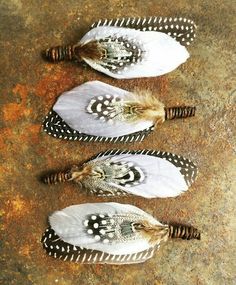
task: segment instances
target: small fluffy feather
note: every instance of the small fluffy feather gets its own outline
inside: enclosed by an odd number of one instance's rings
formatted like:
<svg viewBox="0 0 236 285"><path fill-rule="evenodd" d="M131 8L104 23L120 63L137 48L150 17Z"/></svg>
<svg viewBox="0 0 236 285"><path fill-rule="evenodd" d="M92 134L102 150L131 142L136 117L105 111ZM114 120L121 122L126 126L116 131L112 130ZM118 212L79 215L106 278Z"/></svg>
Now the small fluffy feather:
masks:
<svg viewBox="0 0 236 285"><path fill-rule="evenodd" d="M152 120L155 122L164 122L165 118L165 115L164 104L159 101L152 93L151 91L147 90L137 90L130 96L130 100L126 100L124 101L125 105L130 106L131 106L133 110L134 116L133 120Z"/></svg>
<svg viewBox="0 0 236 285"><path fill-rule="evenodd" d="M92 41L87 43L81 44L79 44L74 47L75 56L81 61L84 59L88 59L92 60L97 61L101 60L106 54L106 50L105 50L102 48L101 47L97 41Z"/></svg>

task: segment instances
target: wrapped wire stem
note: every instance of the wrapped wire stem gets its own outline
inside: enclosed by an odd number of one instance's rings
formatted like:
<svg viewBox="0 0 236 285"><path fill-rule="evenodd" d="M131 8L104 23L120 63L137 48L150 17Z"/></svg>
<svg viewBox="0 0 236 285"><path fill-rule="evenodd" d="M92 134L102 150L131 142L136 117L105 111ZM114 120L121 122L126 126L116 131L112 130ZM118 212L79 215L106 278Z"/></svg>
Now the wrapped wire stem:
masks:
<svg viewBox="0 0 236 285"><path fill-rule="evenodd" d="M189 240L192 239L196 239L200 240L201 239L201 235L199 231L195 228L191 226L183 225L179 225L180 224L176 225L169 225L169 237L172 238L180 238Z"/></svg>
<svg viewBox="0 0 236 285"><path fill-rule="evenodd" d="M165 108L165 120L169 120L181 118L186 118L195 116L196 108L197 107L189 106L179 106L177 107L173 107Z"/></svg>
<svg viewBox="0 0 236 285"><path fill-rule="evenodd" d="M43 52L43 57L49 61L54 62L58 62L66 60L70 60L74 59L75 55L74 46L72 45L67 45L65 46L59 46L53 47L48 49Z"/></svg>

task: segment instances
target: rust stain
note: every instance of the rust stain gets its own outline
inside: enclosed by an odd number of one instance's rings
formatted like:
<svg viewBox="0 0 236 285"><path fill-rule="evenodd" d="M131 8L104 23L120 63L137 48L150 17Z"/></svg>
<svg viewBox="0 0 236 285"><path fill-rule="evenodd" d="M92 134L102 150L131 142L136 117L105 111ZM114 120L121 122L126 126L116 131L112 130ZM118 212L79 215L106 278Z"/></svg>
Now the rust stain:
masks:
<svg viewBox="0 0 236 285"><path fill-rule="evenodd" d="M159 87L159 91L162 96L167 96L168 94L168 90L169 82L168 77L163 76L159 78L158 83Z"/></svg>
<svg viewBox="0 0 236 285"><path fill-rule="evenodd" d="M160 281L158 281L156 280L154 284L155 285L162 285L164 284Z"/></svg>
<svg viewBox="0 0 236 285"><path fill-rule="evenodd" d="M4 105L3 108L3 116L5 121L9 121L13 122L17 121L23 117L25 117L29 116L32 111L32 109L26 107L26 101L28 93L28 89L26 86L19 84L18 84L12 89L13 94L18 95L21 97L21 103L9 103Z"/></svg>
<svg viewBox="0 0 236 285"><path fill-rule="evenodd" d="M23 245L21 248L20 246L19 253L21 256L22 256L29 257L27 258L31 257L31 250L32 250L31 246L28 245L30 244L27 244Z"/></svg>
<svg viewBox="0 0 236 285"><path fill-rule="evenodd" d="M6 145L7 138L12 137L12 135L13 133L11 128L3 128L1 129L0 144L0 149L3 149L1 150L5 149Z"/></svg>
<svg viewBox="0 0 236 285"><path fill-rule="evenodd" d="M18 84L12 89L14 90L12 90L15 95L18 94L19 94L21 98L23 103L25 104L28 93L28 88L24 85Z"/></svg>
<svg viewBox="0 0 236 285"><path fill-rule="evenodd" d="M17 219L18 219L25 216L28 212L29 213L31 207L31 203L22 197L21 195L17 194L17 195L13 197L9 197L11 198L7 200L6 205L6 220Z"/></svg>
<svg viewBox="0 0 236 285"><path fill-rule="evenodd" d="M66 90L64 89L70 89L74 87L76 82L72 75L73 73L73 69L69 68L65 71L66 70L62 70L58 69L60 68L59 66L57 71L54 70L53 74L48 74L39 81L35 87L35 94L40 97L43 97L44 102L48 104L52 104L54 101L56 96L60 94ZM51 72L51 67L47 67ZM48 66L50 65L45 65Z"/></svg>
<svg viewBox="0 0 236 285"><path fill-rule="evenodd" d="M27 163L25 166L27 170L31 170L33 167L31 163Z"/></svg>
<svg viewBox="0 0 236 285"><path fill-rule="evenodd" d="M103 275L103 271L104 267L103 265L98 264L94 266L94 272L95 272L97 276L102 276Z"/></svg>
<svg viewBox="0 0 236 285"><path fill-rule="evenodd" d="M25 207L26 207L26 203L22 197L21 198L18 194L12 201L11 199L11 203L10 201L12 208L12 210L17 213L18 212L22 212Z"/></svg>
<svg viewBox="0 0 236 285"><path fill-rule="evenodd" d="M8 184L6 182L6 177L10 177L8 176L12 175L12 169L11 165L10 167L7 165L0 165L0 178L1 186L2 188L4 184ZM0 192L0 197L3 196L3 193Z"/></svg>
<svg viewBox="0 0 236 285"><path fill-rule="evenodd" d="M39 134L41 131L41 124L33 124L28 126L27 126L20 136L20 140L30 141L32 145L36 143L39 142Z"/></svg>
<svg viewBox="0 0 236 285"><path fill-rule="evenodd" d="M6 213L5 210L1 209L0 212L0 218L4 218L3 217L5 214ZM6 224L0 223L0 229L1 231L5 230L6 226L4 225Z"/></svg>
<svg viewBox="0 0 236 285"><path fill-rule="evenodd" d="M3 112L4 120L7 121L16 121L18 120L23 116L27 115L27 113L23 106L21 104L13 103L8 103L10 104L6 104L3 108Z"/></svg>
<svg viewBox="0 0 236 285"><path fill-rule="evenodd" d="M1 156L5 159L7 159L3 162L6 164L8 168L8 173L10 167L11 169L14 165L9 162L22 154L19 151L19 146L23 152L24 143L21 142L26 142L35 143L38 141L37 134L37 126L38 126L38 130L40 129L40 125L30 125L29 130L23 126L22 127L19 133L16 133L13 129L7 128L2 128L1 130L0 143L0 149L2 150L6 150L1 152ZM9 153L11 154L9 158Z"/></svg>
<svg viewBox="0 0 236 285"><path fill-rule="evenodd" d="M68 266L67 264L68 269L75 273L78 272L78 271L81 266L81 264L77 263L68 262Z"/></svg>

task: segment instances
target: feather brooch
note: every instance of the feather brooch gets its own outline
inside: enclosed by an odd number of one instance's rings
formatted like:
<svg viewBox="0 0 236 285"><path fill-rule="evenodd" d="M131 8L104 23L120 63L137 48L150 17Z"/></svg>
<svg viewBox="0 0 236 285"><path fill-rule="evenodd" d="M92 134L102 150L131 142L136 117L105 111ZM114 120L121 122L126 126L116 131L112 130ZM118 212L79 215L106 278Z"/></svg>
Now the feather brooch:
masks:
<svg viewBox="0 0 236 285"><path fill-rule="evenodd" d="M99 263L122 264L141 263L151 258L162 242L166 242L169 238L196 239L200 240L200 232L195 228L191 226L181 225L171 225L161 223L153 217L142 210L134 206L126 204L110 203L87 203L89 204L74 205L53 213L49 218L50 227L45 232L42 238L43 247L50 256L63 260L67 260L80 263Z"/></svg>
<svg viewBox="0 0 236 285"><path fill-rule="evenodd" d="M127 18L98 21L93 24L90 31L86 33L83 37L77 44L65 46L59 46L47 49L43 54L49 61L56 62L66 60L83 61L96 70L112 77L119 79L159 76L172 71L188 59L189 54L185 46L190 45L194 39L195 35L196 25L192 20L180 17L178 18L156 17L147 17L143 18Z"/></svg>
<svg viewBox="0 0 236 285"><path fill-rule="evenodd" d="M188 190L188 189L195 180L197 175L197 168L195 164L189 160L180 156L167 152L152 150L127 151L125 150L109 150L100 153L80 166L75 165L70 169L64 172L55 173L45 176L43 180L47 184L53 184L62 183L68 181L72 181L78 184L89 193L94 195L111 197L111 196L134 195L141 196L147 198L160 198L175 197Z"/></svg>
<svg viewBox="0 0 236 285"><path fill-rule="evenodd" d="M122 89L97 81L92 81L83 84L69 91L62 94L58 99L51 112L46 117L43 126L45 132L56 138L71 140L107 142L131 142L142 141L154 128L154 126L167 120L178 118L187 118L195 115L195 107L176 107L166 108L158 99L148 92L144 92L132 93Z"/></svg>

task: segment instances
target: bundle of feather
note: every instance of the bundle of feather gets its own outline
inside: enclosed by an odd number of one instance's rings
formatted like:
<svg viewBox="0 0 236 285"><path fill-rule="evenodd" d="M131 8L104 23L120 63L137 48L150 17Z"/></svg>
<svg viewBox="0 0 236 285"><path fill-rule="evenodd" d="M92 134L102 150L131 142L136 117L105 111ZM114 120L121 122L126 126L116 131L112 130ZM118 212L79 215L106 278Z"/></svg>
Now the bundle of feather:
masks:
<svg viewBox="0 0 236 285"><path fill-rule="evenodd" d="M152 257L154 253L159 247L161 243L166 241L170 238L195 239L200 240L200 232L195 228L191 226L181 225L169 225L161 223L153 217L142 210L134 206L126 204L110 203L90 203L88 204L74 205L53 213L49 218L50 227L45 232L42 238L43 247L50 256L64 260L83 263L100 263L121 264L140 263L145 261Z"/></svg>
<svg viewBox="0 0 236 285"><path fill-rule="evenodd" d="M58 99L51 112L46 117L43 126L44 130L50 135L57 138L82 141L129 142L142 141L154 128L154 126L167 120L178 118L187 118L195 115L195 107L183 106L185 107L175 107L165 108L161 102L149 92L144 91L140 91L133 93L127 91L98 81L92 81L81 85L69 91L62 94Z"/></svg>
<svg viewBox="0 0 236 285"><path fill-rule="evenodd" d="M155 17L146 17L144 18L127 18L98 21L93 24L91 28L77 44L65 46L59 46L48 49L44 52L45 57L50 61L57 62L64 60L69 60L84 61L93 68L112 77L119 79L124 78L130 78L158 76L172 71L188 59L189 54L185 46L190 45L195 37L196 25L192 20L180 17L179 18Z"/></svg>
<svg viewBox="0 0 236 285"><path fill-rule="evenodd" d="M197 175L197 168L195 164L188 159L182 157L168 152L149 150L130 151L122 150L109 150L100 153L86 162L81 166L76 165L64 172L55 173L47 175L43 179L46 184L53 184L62 183L68 181L72 181L78 184L89 193L94 195L112 197L112 196L135 195L141 196L147 198L160 198L175 197L188 190L188 189L195 180Z"/></svg>

